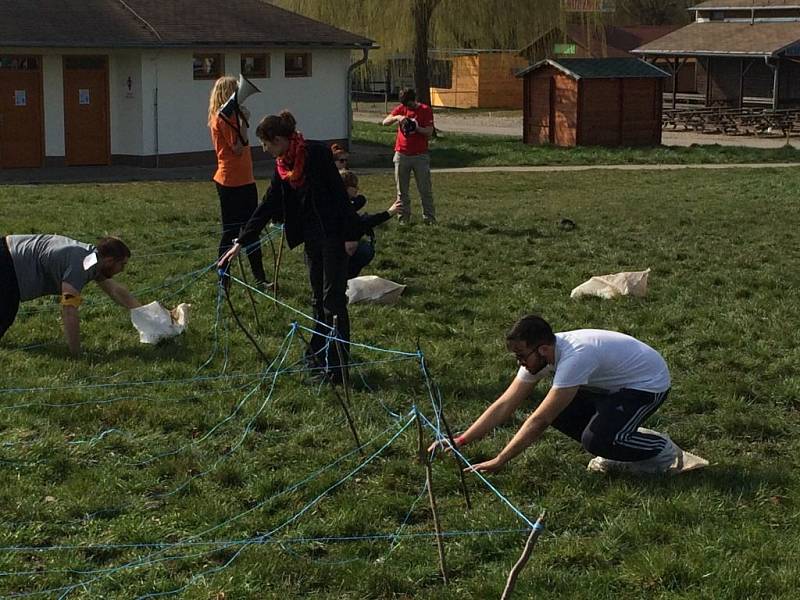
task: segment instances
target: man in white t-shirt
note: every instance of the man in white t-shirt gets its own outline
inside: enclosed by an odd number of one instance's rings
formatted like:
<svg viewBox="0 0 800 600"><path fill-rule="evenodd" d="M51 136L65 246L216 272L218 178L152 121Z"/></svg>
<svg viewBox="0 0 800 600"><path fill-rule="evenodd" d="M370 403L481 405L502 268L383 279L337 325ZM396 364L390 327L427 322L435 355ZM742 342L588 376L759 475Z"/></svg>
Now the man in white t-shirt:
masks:
<svg viewBox="0 0 800 600"><path fill-rule="evenodd" d="M588 468L595 471L624 470L638 472L668 472L677 468L676 461L681 451L667 436L639 428L641 424L656 411L667 397L671 384L668 367L659 353L644 343L628 335L606 330L587 329L555 333L542 317L530 315L517 322L506 336L507 347L514 355L520 367L515 378L503 394L462 434L455 438L456 446L462 446L482 438L497 426L505 422L532 392L538 381L552 373L553 382L549 392L512 439L495 458L472 466L469 470L492 473L537 441L548 427L552 426L580 443L587 452L596 456Z"/></svg>

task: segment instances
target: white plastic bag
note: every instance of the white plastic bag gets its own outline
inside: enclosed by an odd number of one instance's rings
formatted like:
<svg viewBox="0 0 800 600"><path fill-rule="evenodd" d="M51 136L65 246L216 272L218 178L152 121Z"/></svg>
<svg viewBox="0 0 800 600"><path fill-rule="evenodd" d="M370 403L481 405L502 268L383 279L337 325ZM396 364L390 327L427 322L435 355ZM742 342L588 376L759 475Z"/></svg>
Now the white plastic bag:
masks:
<svg viewBox="0 0 800 600"><path fill-rule="evenodd" d="M169 311L158 302L154 301L144 306L130 310L131 322L139 333L141 343L150 344L155 344L164 339L181 334L187 327L190 305L183 303L177 306L173 311Z"/></svg>
<svg viewBox="0 0 800 600"><path fill-rule="evenodd" d="M632 272L625 272L594 277L573 289L570 295L571 298L579 298L585 296L595 296L605 299L611 299L623 295L631 295L637 297L644 297L647 293L648 276L650 272L649 267L646 271Z"/></svg>
<svg viewBox="0 0 800 600"><path fill-rule="evenodd" d="M348 303L353 304L359 302L372 302L384 304L393 304L397 302L405 289L406 286L375 276L361 276L349 280L347 289Z"/></svg>

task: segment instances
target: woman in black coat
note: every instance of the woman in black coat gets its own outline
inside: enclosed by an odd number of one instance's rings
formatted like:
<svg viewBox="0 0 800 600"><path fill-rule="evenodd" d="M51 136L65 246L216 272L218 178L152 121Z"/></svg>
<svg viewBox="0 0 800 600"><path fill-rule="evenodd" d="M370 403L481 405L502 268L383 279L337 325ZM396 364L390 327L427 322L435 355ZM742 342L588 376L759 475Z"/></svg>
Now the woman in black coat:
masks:
<svg viewBox="0 0 800 600"><path fill-rule="evenodd" d="M330 334L331 330L320 323L333 327L333 317L337 317L339 337L347 342L351 336L346 294L348 258L357 248L361 228L358 217L351 204L329 148L321 142L306 141L296 127L296 122L291 113L285 111L278 115L266 116L258 125L256 132L264 150L276 157L276 166L269 189L244 228L236 244L219 261L223 267L245 246L255 243L268 222L283 222L287 244L291 249L303 243L312 293L313 318L317 321L307 357L311 367L323 368L331 381L340 382L343 375L335 348L321 334ZM347 360L347 344L344 344L344 360Z"/></svg>

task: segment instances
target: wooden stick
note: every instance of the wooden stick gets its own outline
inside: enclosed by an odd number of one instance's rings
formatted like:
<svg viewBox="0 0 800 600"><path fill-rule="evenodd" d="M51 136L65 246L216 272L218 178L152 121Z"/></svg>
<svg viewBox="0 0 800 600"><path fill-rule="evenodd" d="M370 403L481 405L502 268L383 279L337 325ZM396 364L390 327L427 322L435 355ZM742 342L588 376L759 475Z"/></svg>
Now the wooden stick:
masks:
<svg viewBox="0 0 800 600"><path fill-rule="evenodd" d="M426 486L428 493L435 529L440 572L444 583L449 584L446 565L443 539L433 487L432 482L432 469L425 446L421 419L419 413L415 407L416 420L417 424L419 441L418 446L418 459L420 463L424 465L426 477Z"/></svg>
<svg viewBox="0 0 800 600"><path fill-rule="evenodd" d="M351 402L349 387L349 381L346 374L346 370L343 362L344 354L338 339L333 340L339 361L339 367L342 373L342 381L345 393L345 398L343 399L336 389L334 384L331 386L342 408L345 415L352 434L356 443L356 448L361 449L361 444L352 417L349 410L349 406ZM334 328L333 333L334 337L338 338L338 317L334 314L333 321ZM363 450L359 450L363 454Z"/></svg>
<svg viewBox="0 0 800 600"><path fill-rule="evenodd" d="M251 290L248 282L246 274L241 255L239 252L238 257L238 261L242 277L242 279L246 285L245 284L245 288L249 298L254 315L256 327L256 331L262 332L255 301Z"/></svg>
<svg viewBox="0 0 800 600"><path fill-rule="evenodd" d="M278 294L278 282L284 244L285 238L285 225L283 226L281 237L276 260L275 265L275 269L273 281L273 295L277 300Z"/></svg>
<svg viewBox="0 0 800 600"><path fill-rule="evenodd" d="M425 361L423 361L423 369L425 374L429 381L432 402L436 402L438 411L447 436L452 448L456 448L455 440L448 422L445 416L441 397L438 392L438 389ZM466 484L466 480L461 461L456 453L452 452L452 456L454 460L459 476L461 491L464 498L467 510L471 510L471 501L468 489ZM417 349L421 354L421 348L417 339Z"/></svg>
<svg viewBox="0 0 800 600"><path fill-rule="evenodd" d="M509 574L505 588L500 600L506 600L510 599L516 584L517 578L526 565L529 559L535 545L541 533L544 529L543 520L546 513L543 511L534 525L528 538L521 556L511 570Z"/></svg>
<svg viewBox="0 0 800 600"><path fill-rule="evenodd" d="M454 451L453 456L459 474L461 491L464 498L467 510L471 510L471 500L467 486L464 471L460 460ZM450 443L454 449L457 448L451 429L445 417L442 404L439 402L439 410L440 416Z"/></svg>

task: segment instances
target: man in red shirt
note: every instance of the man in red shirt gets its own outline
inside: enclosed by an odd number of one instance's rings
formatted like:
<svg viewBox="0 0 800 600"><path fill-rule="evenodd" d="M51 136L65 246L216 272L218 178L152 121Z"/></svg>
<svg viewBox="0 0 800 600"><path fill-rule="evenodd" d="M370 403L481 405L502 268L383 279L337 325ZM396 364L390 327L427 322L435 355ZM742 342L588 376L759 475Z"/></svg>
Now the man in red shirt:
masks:
<svg viewBox="0 0 800 600"><path fill-rule="evenodd" d="M401 223L409 222L411 214L409 196L410 178L413 171L423 207L423 220L427 225L436 223L430 172L430 157L428 153L428 141L434 131L433 111L429 106L417 101L415 91L411 89L402 89L399 95L400 104L382 122L383 126L396 125L397 130L394 159L397 194L402 206L399 217Z"/></svg>

